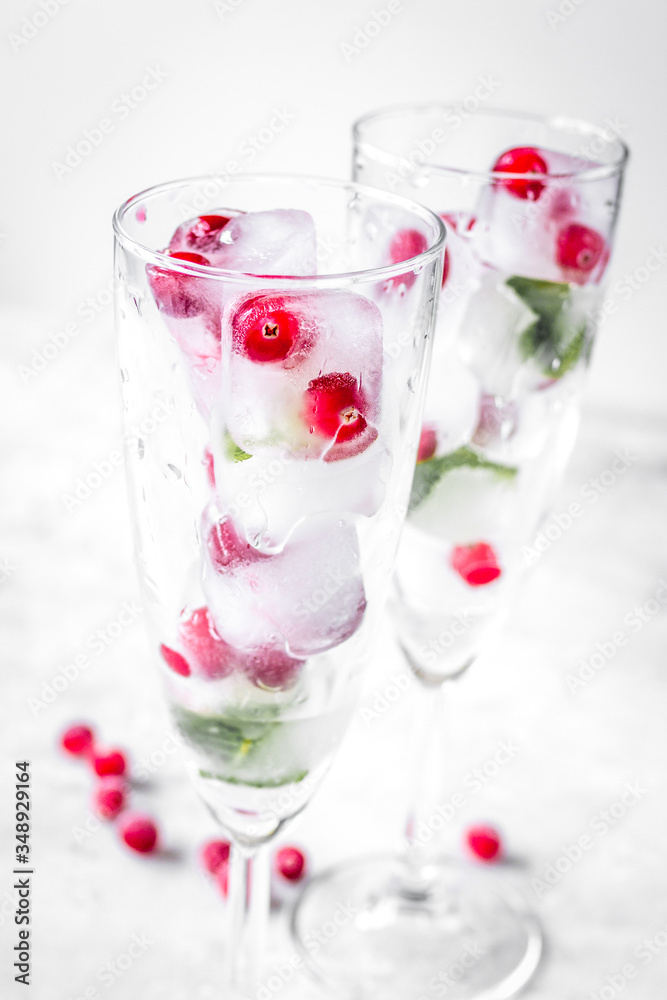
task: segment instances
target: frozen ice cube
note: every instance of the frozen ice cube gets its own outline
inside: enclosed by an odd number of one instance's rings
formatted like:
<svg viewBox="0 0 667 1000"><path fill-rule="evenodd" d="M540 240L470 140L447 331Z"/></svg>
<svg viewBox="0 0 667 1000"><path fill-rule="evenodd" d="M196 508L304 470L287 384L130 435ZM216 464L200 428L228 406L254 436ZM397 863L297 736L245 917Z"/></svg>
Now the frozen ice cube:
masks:
<svg viewBox="0 0 667 1000"><path fill-rule="evenodd" d="M481 393L478 379L460 360L455 350L450 348L442 351L435 350L431 366L424 412L424 422L436 430L437 443L436 454L444 454L450 452L469 442L478 423Z"/></svg>
<svg viewBox="0 0 667 1000"><path fill-rule="evenodd" d="M281 552L267 555L249 545L229 517L210 507L205 516L203 528L205 550L203 583L210 611L218 633L229 643L242 649L283 648L293 657L305 657L334 648L353 634L362 622L366 603L359 563L360 557L356 528L351 521L331 515L312 516L301 523L292 534Z"/></svg>

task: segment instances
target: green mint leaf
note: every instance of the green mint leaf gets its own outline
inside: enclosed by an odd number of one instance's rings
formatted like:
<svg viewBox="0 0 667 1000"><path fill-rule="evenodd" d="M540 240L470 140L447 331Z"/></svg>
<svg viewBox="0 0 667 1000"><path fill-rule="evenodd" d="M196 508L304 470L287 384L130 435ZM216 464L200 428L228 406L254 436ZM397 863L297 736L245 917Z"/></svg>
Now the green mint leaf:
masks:
<svg viewBox="0 0 667 1000"><path fill-rule="evenodd" d="M226 432L224 440L224 448L226 457L231 461L236 462L244 461L252 457L252 456L244 451L238 446L234 442L230 435Z"/></svg>
<svg viewBox="0 0 667 1000"><path fill-rule="evenodd" d="M409 506L412 511L424 502L438 482L452 469L464 467L488 470L503 478L513 478L517 472L517 468L486 460L471 448L464 446L453 452L443 456L429 459L416 465L415 469Z"/></svg>
<svg viewBox="0 0 667 1000"><path fill-rule="evenodd" d="M276 729L277 722L267 719L254 721L233 716L215 716L201 715L178 706L174 708L176 722L185 739L202 752L232 765L241 763L249 758L263 739Z"/></svg>
<svg viewBox="0 0 667 1000"><path fill-rule="evenodd" d="M545 375L558 379L574 366L581 355L586 342L586 326L575 320L571 313L571 290L568 284L540 280L514 275L505 282L536 315L537 319L520 334L519 348L524 359L535 358Z"/></svg>

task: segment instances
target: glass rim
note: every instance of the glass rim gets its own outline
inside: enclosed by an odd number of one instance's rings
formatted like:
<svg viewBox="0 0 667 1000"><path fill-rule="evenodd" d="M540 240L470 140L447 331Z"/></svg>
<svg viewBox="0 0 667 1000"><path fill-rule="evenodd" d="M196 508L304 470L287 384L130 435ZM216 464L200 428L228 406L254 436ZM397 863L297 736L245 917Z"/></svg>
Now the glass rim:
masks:
<svg viewBox="0 0 667 1000"><path fill-rule="evenodd" d="M267 173L239 174L224 180L224 188L238 182L298 184L349 190L369 197L379 202L406 209L424 221L435 225L437 235L425 251L397 263L349 271L302 275L266 275L232 270L180 260L147 246L136 239L124 228L123 218L147 198L219 178L214 173L178 179L151 186L126 199L114 212L112 223L117 242L143 260L168 270L218 280L256 286L259 279L270 288L288 284L291 288L382 281L396 277L417 267L422 268L442 254L446 240L446 227L438 215L417 201L350 180L346 180L307 175ZM221 204L220 209L233 207Z"/></svg>
<svg viewBox="0 0 667 1000"><path fill-rule="evenodd" d="M481 170L450 166L426 159L411 168L415 170L426 168L437 173L483 180L522 180L531 179L547 181L573 179L588 181L601 179L622 173L630 154L628 145L616 134L610 139L605 129L599 125L563 115L545 116L517 110L494 107L470 112L470 118L514 119L549 127L558 131L601 139L607 147L617 146L618 154L611 163L597 164L559 173L547 173L537 172L515 173L508 171ZM371 150L387 163L404 163L408 160L375 144L362 136L365 126L382 119L428 111L435 111L460 113L460 106L444 102L422 102L397 104L376 109L361 116L353 122L352 130L355 146Z"/></svg>

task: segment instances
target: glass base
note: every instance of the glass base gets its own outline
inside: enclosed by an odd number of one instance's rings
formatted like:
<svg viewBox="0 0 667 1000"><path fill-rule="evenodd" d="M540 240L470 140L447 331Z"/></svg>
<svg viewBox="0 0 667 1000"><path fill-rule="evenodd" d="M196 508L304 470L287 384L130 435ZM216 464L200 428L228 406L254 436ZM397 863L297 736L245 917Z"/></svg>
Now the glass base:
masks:
<svg viewBox="0 0 667 1000"><path fill-rule="evenodd" d="M542 950L542 929L507 872L442 859L428 865L420 882L411 880L403 858L379 856L362 859L325 872L311 881L298 902L292 918L292 933L310 971L323 984L358 1000L381 997L385 1000L433 1000L439 996L451 1000L505 1000L520 991L536 970Z"/></svg>

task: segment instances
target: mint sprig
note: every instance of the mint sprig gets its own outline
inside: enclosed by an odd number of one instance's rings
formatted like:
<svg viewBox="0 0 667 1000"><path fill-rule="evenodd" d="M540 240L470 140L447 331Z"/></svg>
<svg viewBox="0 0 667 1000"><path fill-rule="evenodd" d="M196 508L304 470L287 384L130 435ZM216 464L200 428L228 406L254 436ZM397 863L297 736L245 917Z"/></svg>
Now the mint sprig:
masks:
<svg viewBox="0 0 667 1000"><path fill-rule="evenodd" d="M425 501L439 481L449 472L454 469L464 467L491 471L500 478L511 479L517 474L518 468L487 460L466 445L455 451L440 457L432 458L416 464L409 506L411 510L415 510Z"/></svg>
<svg viewBox="0 0 667 1000"><path fill-rule="evenodd" d="M544 374L552 378L560 378L576 364L585 348L587 328L586 323L577 322L571 314L571 287L566 283L552 282L513 275L505 284L522 300L537 318L520 334L519 349L524 359L535 358Z"/></svg>

